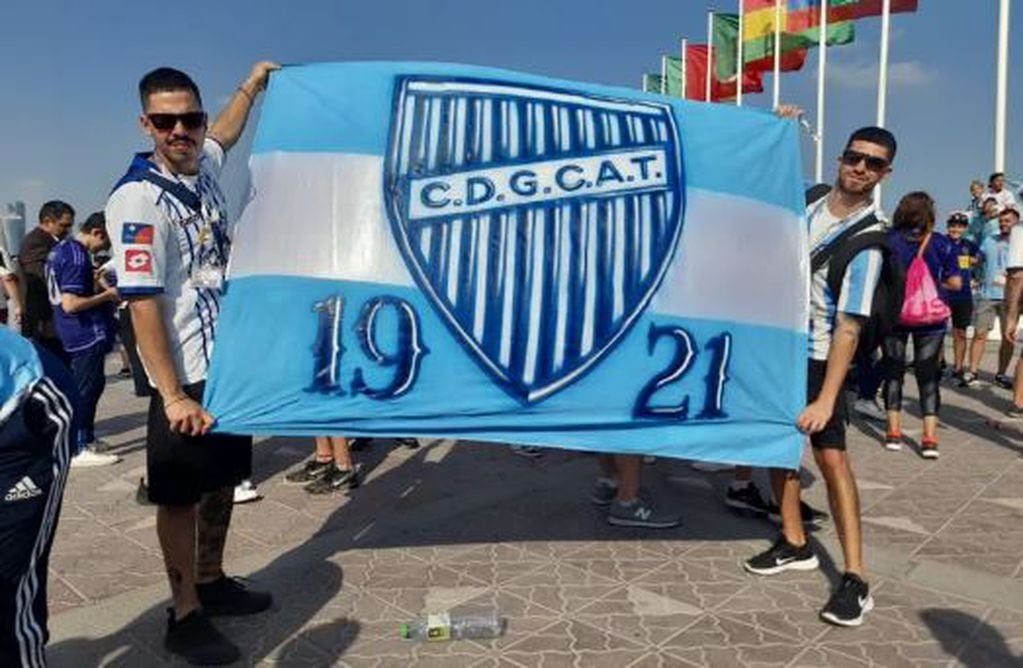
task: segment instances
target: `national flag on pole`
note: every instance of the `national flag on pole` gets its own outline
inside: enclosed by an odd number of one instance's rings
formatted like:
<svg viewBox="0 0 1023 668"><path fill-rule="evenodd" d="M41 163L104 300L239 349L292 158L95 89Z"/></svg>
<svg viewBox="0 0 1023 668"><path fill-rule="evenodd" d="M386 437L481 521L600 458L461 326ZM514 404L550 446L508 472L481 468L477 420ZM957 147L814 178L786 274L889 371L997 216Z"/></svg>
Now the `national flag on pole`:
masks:
<svg viewBox="0 0 1023 668"><path fill-rule="evenodd" d="M739 33L739 16L734 14L715 14L713 28L715 67L717 78L726 81L735 77L737 70L737 41ZM744 41L744 71L768 71L774 69L774 36ZM781 71L793 71L801 69L806 57L806 41L802 38L783 33L781 48Z"/></svg>
<svg viewBox="0 0 1023 668"><path fill-rule="evenodd" d="M683 82L682 80L683 66L681 57L669 56L664 56L665 61L664 68L666 78L664 92L668 97L683 97Z"/></svg>
<svg viewBox="0 0 1023 668"><path fill-rule="evenodd" d="M832 44L830 26L845 22L881 15L883 11L883 0L829 0L828 16L829 32L829 44ZM821 0L787 0L788 11L787 16L788 29L793 32L802 32L819 27ZM891 13L915 12L918 7L918 0L891 0ZM747 2L761 2L761 0L747 0Z"/></svg>
<svg viewBox="0 0 1023 668"><path fill-rule="evenodd" d="M687 98L691 100L706 100L706 85L708 62L708 45L691 45L687 46L686 54L687 60ZM712 76L710 101L721 101L734 99L737 93L736 86L736 78L734 72L728 80L723 81L716 76ZM743 93L760 93L764 91L762 72L758 71L746 70L743 74ZM716 51L714 55L716 61L717 55Z"/></svg>
<svg viewBox="0 0 1023 668"><path fill-rule="evenodd" d="M854 13L853 18L858 19L873 16L880 16L883 12L883 0L860 0L850 4L854 5L848 10ZM918 8L918 0L891 0L890 7L891 13L905 13L916 12Z"/></svg>
<svg viewBox="0 0 1023 668"><path fill-rule="evenodd" d="M644 74L643 87L644 92L653 93L661 93L662 89L662 81L663 77L659 74L651 74Z"/></svg>
<svg viewBox="0 0 1023 668"><path fill-rule="evenodd" d="M788 7L783 3L782 12L776 13L775 0L745 0L745 13L743 22L744 48L748 53L752 46L757 54L756 45L762 39L768 39L773 50L776 16L780 15L783 53L790 50L815 46L819 43L819 8L811 17L818 17L817 22L810 24L805 23L806 17L800 18L793 15L787 8L794 2L801 2L805 0L789 0ZM854 24L848 21L838 22L832 21L828 26L827 32L828 46L834 46L847 44L855 40ZM747 63L755 59L748 55L744 57ZM816 0L818 9L820 0Z"/></svg>
<svg viewBox="0 0 1023 668"><path fill-rule="evenodd" d="M706 99L707 56L708 50L706 45L687 45L687 99L701 101ZM643 91L659 94L666 90L666 95L674 97L682 97L681 57L665 56L666 81L660 74L643 74ZM732 99L737 95L734 75L730 81L722 81L715 77L711 81L711 101L720 101ZM761 71L745 71L744 76L744 93L759 93L764 91Z"/></svg>

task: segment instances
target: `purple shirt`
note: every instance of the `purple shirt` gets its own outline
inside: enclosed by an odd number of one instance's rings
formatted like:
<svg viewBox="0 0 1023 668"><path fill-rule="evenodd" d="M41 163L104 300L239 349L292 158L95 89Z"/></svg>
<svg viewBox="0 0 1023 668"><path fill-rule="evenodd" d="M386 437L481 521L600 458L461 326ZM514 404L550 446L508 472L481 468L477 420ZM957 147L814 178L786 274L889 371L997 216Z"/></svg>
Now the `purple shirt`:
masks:
<svg viewBox="0 0 1023 668"><path fill-rule="evenodd" d="M109 303L75 313L66 313L61 304L61 293L69 293L88 298L96 294L93 270L90 256L85 246L75 239L69 237L61 242L50 252L45 265L50 302L53 307L55 325L64 349L70 353L80 352L96 345L110 346L112 342L113 326L113 316Z"/></svg>

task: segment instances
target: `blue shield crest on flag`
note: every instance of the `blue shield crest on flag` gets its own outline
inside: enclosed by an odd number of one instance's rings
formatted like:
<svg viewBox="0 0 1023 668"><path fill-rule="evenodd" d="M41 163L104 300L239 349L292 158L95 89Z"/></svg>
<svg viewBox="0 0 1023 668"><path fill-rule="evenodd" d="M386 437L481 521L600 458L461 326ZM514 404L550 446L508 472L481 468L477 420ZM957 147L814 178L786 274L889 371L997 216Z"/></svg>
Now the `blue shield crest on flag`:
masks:
<svg viewBox="0 0 1023 668"><path fill-rule="evenodd" d="M631 329L656 291L672 259L681 234L685 202L682 150L673 110L665 103L619 99L572 91L503 82L427 77L400 77L397 82L384 179L384 196L395 239L415 280L447 326L491 378L523 402L536 402L570 385L596 366Z"/></svg>

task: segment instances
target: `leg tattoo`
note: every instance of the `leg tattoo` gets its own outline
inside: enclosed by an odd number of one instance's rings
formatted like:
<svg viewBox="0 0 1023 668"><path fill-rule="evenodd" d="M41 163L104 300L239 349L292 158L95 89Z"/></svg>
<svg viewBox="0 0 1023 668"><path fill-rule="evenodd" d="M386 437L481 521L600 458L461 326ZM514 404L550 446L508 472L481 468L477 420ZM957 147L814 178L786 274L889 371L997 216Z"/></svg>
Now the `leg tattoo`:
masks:
<svg viewBox="0 0 1023 668"><path fill-rule="evenodd" d="M182 596L183 582L184 578L182 572L174 566L167 565L167 573L170 585L172 600L176 602L181 600Z"/></svg>
<svg viewBox="0 0 1023 668"><path fill-rule="evenodd" d="M233 488L229 487L203 495L198 507L197 553L197 582L202 583L214 581L223 575L223 555L233 507Z"/></svg>

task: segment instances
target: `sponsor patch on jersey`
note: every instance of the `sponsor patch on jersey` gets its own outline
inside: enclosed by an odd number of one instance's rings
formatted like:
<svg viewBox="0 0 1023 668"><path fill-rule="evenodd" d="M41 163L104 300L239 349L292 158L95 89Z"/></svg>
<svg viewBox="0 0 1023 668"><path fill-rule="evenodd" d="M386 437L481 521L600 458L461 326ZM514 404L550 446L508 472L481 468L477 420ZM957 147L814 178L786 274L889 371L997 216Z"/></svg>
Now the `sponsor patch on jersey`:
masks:
<svg viewBox="0 0 1023 668"><path fill-rule="evenodd" d="M129 249L125 251L125 269L126 273L139 273L152 274L152 257L151 252L144 250Z"/></svg>
<svg viewBox="0 0 1023 668"><path fill-rule="evenodd" d="M152 224L136 223L125 223L122 228L122 243L127 244L140 244L151 245L154 240L154 228Z"/></svg>

